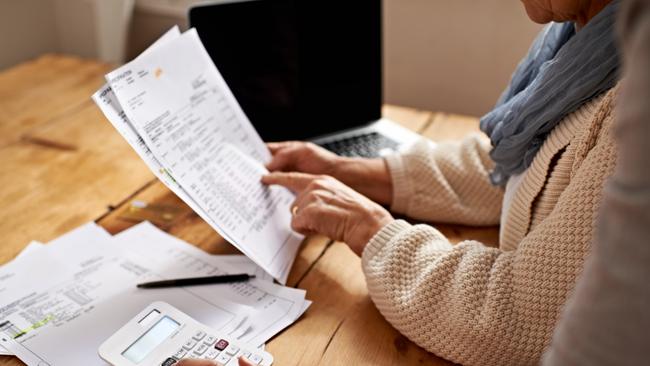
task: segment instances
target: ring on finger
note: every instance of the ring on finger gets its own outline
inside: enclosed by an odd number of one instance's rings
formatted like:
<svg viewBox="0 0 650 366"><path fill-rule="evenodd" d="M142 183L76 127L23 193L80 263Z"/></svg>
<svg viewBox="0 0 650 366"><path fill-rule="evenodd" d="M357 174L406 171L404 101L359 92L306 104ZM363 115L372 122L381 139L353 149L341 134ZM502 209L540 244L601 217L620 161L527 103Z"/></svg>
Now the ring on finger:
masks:
<svg viewBox="0 0 650 366"><path fill-rule="evenodd" d="M298 210L298 206L293 206L291 210L292 215L295 216L297 215Z"/></svg>

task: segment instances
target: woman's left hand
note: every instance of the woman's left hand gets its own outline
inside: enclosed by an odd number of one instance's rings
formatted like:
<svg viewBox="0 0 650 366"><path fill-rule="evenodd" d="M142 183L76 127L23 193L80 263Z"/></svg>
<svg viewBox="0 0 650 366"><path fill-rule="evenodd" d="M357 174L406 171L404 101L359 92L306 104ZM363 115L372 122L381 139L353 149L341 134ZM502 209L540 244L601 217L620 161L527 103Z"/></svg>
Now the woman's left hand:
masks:
<svg viewBox="0 0 650 366"><path fill-rule="evenodd" d="M262 183L270 185L277 184L285 187L296 193L297 197L291 209L293 216L291 225L294 230L307 235L317 233L325 235L333 239L346 242L356 254L361 255L366 244L381 228L393 220L392 216L383 207L345 185L336 179L329 176L292 172L288 173L280 172L274 172L263 176Z"/></svg>

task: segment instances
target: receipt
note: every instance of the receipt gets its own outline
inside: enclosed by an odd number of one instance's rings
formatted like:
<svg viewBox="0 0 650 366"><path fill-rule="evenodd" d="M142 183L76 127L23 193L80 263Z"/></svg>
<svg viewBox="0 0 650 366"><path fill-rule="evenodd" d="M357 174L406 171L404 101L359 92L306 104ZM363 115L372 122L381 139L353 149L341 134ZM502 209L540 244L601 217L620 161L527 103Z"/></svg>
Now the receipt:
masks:
<svg viewBox="0 0 650 366"><path fill-rule="evenodd" d="M294 195L280 187L264 187L259 181L265 170L262 164L270 160L270 153L242 110L204 49L195 30L191 30L148 51L132 62L108 74L107 79L125 117L121 124L128 123L132 129L118 128L142 156L147 155L148 164L167 185L186 202L220 234L281 283L285 282L303 236L292 231L290 227L291 216L289 210Z"/></svg>

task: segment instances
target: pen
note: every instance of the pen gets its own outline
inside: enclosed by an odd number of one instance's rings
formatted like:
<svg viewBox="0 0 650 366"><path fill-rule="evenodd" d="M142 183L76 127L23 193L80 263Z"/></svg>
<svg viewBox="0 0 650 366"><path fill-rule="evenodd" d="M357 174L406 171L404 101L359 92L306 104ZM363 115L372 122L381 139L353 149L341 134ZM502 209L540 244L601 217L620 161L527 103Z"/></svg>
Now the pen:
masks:
<svg viewBox="0 0 650 366"><path fill-rule="evenodd" d="M250 279L255 278L255 275L241 274L233 274L231 275L222 275L202 277L187 278L164 280L137 284L137 288L155 288L174 287L189 286L211 284L219 284L248 281Z"/></svg>

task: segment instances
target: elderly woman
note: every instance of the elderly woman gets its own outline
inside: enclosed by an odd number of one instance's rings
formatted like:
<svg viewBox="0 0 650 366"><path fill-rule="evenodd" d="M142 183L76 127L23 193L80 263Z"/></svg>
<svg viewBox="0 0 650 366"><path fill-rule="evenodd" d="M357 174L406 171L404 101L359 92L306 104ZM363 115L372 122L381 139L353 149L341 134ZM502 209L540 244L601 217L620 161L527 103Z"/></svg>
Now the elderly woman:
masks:
<svg viewBox="0 0 650 366"><path fill-rule="evenodd" d="M611 135L612 114L619 64L613 29L618 1L596 0L522 0L531 19L537 23L553 22L544 29L518 67L496 107L481 120L481 128L490 138L490 142L476 134L457 144L418 143L405 153L372 160L339 157L309 143L291 142L268 144L274 156L263 183L283 185L297 193L292 228L303 233L321 233L345 242L361 257L370 295L385 318L404 335L431 352L460 364L517 365L538 363L550 339L561 309L580 274L594 232L593 224L605 179L612 173L617 153ZM419 220L476 225L501 225L499 248L488 247L473 240L453 245L431 225L414 225L395 219L381 205L390 205L393 211Z"/></svg>

